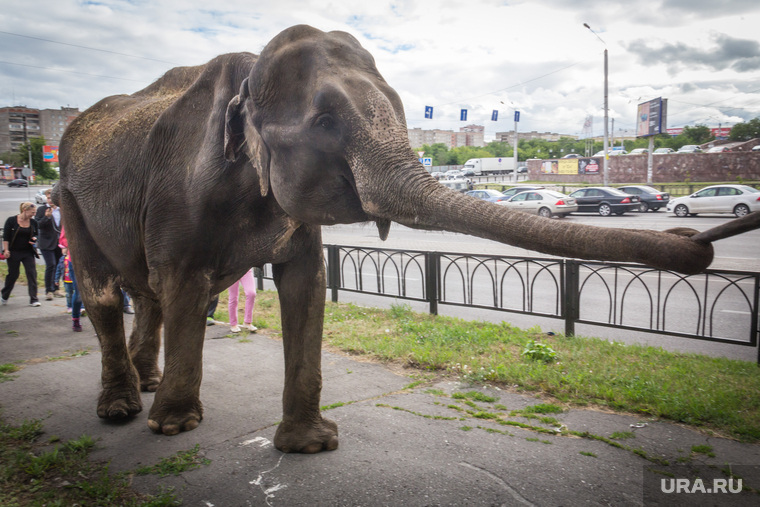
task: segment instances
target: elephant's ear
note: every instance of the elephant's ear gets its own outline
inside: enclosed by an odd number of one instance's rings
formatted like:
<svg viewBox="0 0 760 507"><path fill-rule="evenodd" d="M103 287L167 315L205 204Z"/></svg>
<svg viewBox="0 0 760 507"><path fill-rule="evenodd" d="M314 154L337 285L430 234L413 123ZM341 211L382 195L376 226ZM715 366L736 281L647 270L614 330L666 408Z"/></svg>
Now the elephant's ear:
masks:
<svg viewBox="0 0 760 507"><path fill-rule="evenodd" d="M232 98L228 104L226 112L225 123L224 150L225 159L232 162L236 160L239 152L246 143L249 145L249 152L258 173L261 193L264 197L268 194L269 186L269 151L255 127L247 123L245 104L249 96L248 85L248 77L241 84L239 94Z"/></svg>

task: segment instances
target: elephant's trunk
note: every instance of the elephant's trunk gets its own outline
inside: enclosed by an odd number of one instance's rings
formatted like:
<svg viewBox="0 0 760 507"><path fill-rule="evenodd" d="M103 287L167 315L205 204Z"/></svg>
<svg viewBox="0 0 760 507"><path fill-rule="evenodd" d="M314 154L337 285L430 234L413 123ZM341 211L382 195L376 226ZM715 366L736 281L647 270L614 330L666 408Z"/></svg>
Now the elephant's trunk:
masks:
<svg viewBox="0 0 760 507"><path fill-rule="evenodd" d="M550 219L510 210L503 206L476 199L451 190L438 183L411 157L400 167L375 165L373 170L355 171L360 198L367 213L382 220L391 220L411 227L440 229L472 235L551 255L582 259L641 263L655 268L693 274L703 271L712 261L714 254L712 246L689 238L698 231L681 228L664 232L647 230L617 229L588 226Z"/></svg>

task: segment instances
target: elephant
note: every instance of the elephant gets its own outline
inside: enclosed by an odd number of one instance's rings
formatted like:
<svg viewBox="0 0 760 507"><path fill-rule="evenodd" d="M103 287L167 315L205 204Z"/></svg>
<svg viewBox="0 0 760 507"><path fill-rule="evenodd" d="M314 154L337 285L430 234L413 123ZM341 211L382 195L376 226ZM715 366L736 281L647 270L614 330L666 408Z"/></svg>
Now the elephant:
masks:
<svg viewBox="0 0 760 507"><path fill-rule="evenodd" d="M326 288L321 226L342 223L374 222L382 239L386 239L392 221L411 227L466 233L553 255L588 259L636 262L684 273L697 273L708 267L714 255L711 243L691 240L693 229L658 231L611 229L564 223L520 213L449 190L427 173L410 147L402 101L376 69L373 58L352 35L299 25L280 32L256 55L244 52L221 55L200 66L174 68L140 92L105 98L82 113L67 129L60 145L61 179L53 194L61 209L80 292L102 349L101 389L97 403L97 416L108 419L132 418L143 409L139 391L156 392L148 417L149 429L168 436L197 428L204 414L201 399L202 355L208 302L252 267L270 263L281 306L285 372L281 422L276 431L274 445L283 452L314 453L338 448L338 426L320 414L321 374L320 359ZM122 286L133 296L136 317L127 342L122 311ZM165 359L162 371L158 363L162 328Z"/></svg>

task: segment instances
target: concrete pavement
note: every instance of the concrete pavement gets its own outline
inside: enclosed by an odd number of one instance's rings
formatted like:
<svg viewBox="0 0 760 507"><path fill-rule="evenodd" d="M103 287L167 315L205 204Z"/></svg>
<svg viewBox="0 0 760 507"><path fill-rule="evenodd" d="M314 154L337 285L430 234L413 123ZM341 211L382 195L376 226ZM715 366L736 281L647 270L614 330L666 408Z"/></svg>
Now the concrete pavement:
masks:
<svg viewBox="0 0 760 507"><path fill-rule="evenodd" d="M147 428L147 414L154 394L142 393L144 410L128 423L105 423L95 415L100 373L100 352L91 323L83 318L84 333L73 333L63 299L42 302L41 308L30 308L19 290L6 306L0 307L0 363L20 363L22 368L11 381L0 383L0 408L5 422L18 423L26 419L42 419L46 435L58 435L63 441L87 434L99 440L91 459L110 461L112 472L134 470L198 445L210 464L175 476L134 476L133 487L147 494L172 485L187 506L304 505L346 506L519 505L679 505L757 505L760 500L760 447L711 436L678 425L630 415L572 408L543 421L511 413L542 402L534 396L448 381L407 388L416 378L411 370L402 375L380 365L324 351L322 406L335 405L324 414L339 423L340 447L336 451L314 455L282 454L271 445L281 413L283 363L281 342L266 330L244 336L230 335L228 325L207 327L201 397L205 408L204 419L198 429L172 437L154 434ZM663 493L671 479L686 477L680 462L702 473L720 473L729 463L755 492L733 493ZM496 401L458 400L451 395L476 391L493 397ZM714 456L692 452L693 446L709 446ZM644 496L644 484L654 487L659 497ZM568 432L588 432L586 438Z"/></svg>

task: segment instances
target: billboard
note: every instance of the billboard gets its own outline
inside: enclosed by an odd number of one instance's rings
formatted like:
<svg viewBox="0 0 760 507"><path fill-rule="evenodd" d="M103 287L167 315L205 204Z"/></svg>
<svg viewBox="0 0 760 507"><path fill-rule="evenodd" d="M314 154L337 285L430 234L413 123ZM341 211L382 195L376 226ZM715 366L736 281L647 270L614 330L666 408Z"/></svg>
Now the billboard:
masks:
<svg viewBox="0 0 760 507"><path fill-rule="evenodd" d="M59 150L58 146L43 146L43 161L51 163L59 163L58 156L58 150Z"/></svg>
<svg viewBox="0 0 760 507"><path fill-rule="evenodd" d="M646 137L660 134L666 132L667 128L667 99L658 98L638 105L637 112L637 122L636 133L637 137Z"/></svg>

